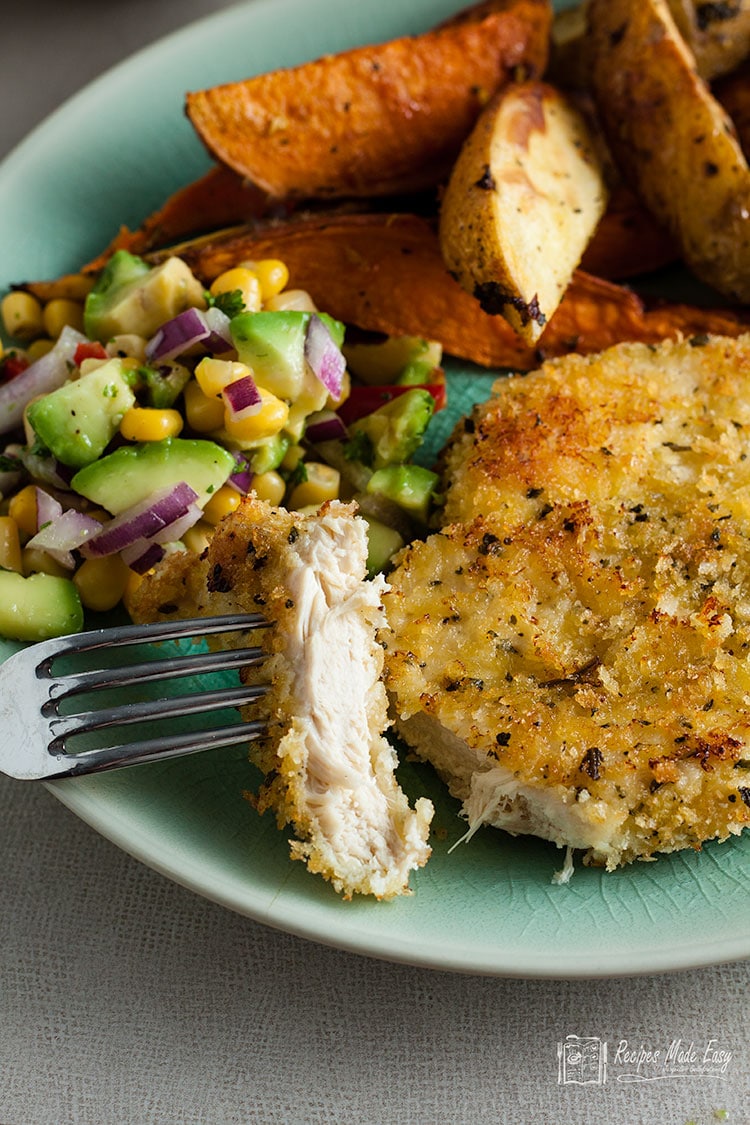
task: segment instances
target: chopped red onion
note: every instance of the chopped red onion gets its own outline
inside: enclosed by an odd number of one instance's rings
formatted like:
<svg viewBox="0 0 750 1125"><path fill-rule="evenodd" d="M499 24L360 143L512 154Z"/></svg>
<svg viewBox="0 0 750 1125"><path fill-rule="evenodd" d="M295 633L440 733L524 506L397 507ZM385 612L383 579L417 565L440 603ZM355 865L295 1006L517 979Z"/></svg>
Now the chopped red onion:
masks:
<svg viewBox="0 0 750 1125"><path fill-rule="evenodd" d="M195 344L205 340L210 331L200 310L195 308L189 308L164 323L147 343L145 353L148 361L173 359Z"/></svg>
<svg viewBox="0 0 750 1125"><path fill-rule="evenodd" d="M197 504L191 503L184 514L150 537L149 541L163 544L180 540L185 533L201 519L203 512Z"/></svg>
<svg viewBox="0 0 750 1125"><path fill-rule="evenodd" d="M229 318L220 308L212 307L205 311L195 308L189 308L163 324L146 345L146 358L150 362L171 360L182 354L190 348L199 343L211 354L221 354L234 348L229 327Z"/></svg>
<svg viewBox="0 0 750 1125"><path fill-rule="evenodd" d="M248 493L251 487L253 478L255 474L251 469L247 458L239 451L235 451L234 455L237 465L237 469L231 474L226 483L244 495Z"/></svg>
<svg viewBox="0 0 750 1125"><path fill-rule="evenodd" d="M124 562L139 573L144 573L158 562L166 553L162 548L162 544L175 543L202 517L202 512L197 504L191 503L185 514L152 535L148 537L139 537L122 549L120 553Z"/></svg>
<svg viewBox="0 0 750 1125"><path fill-rule="evenodd" d="M31 452L27 447L13 446L19 450L18 456L25 470L32 479L52 486L61 490L70 491L70 483L73 473L67 473L67 467L62 466L53 456L43 456Z"/></svg>
<svg viewBox="0 0 750 1125"><path fill-rule="evenodd" d="M37 514L36 519L36 528L37 532L60 517L63 511L62 506L58 501L43 489L35 487L36 510Z"/></svg>
<svg viewBox="0 0 750 1125"><path fill-rule="evenodd" d="M123 549L121 553L124 562L133 570L140 574L144 574L158 563L166 553L163 547L156 543L150 542L144 545L144 541L139 539L137 542Z"/></svg>
<svg viewBox="0 0 750 1125"><path fill-rule="evenodd" d="M8 462L17 464L17 468L13 468L9 467L0 471L0 497L6 496L17 488L23 478L24 467L20 458L12 447L7 447L3 452L2 456Z"/></svg>
<svg viewBox="0 0 750 1125"><path fill-rule="evenodd" d="M218 307L212 306L203 313L203 318L209 330L209 335L203 342L204 347L213 354L219 355L234 348L230 327L230 318Z"/></svg>
<svg viewBox="0 0 750 1125"><path fill-rule="evenodd" d="M140 539L152 540L158 533L185 515L197 499L195 491L184 481L153 493L149 498L128 509L102 526L99 533L84 545L83 554L87 557L99 557L119 552Z"/></svg>
<svg viewBox="0 0 750 1125"><path fill-rule="evenodd" d="M79 344L89 342L85 336L66 324L52 349L33 363L14 379L0 386L0 433L8 433L21 425L25 408L33 398L56 390L66 382L70 375L76 349Z"/></svg>
<svg viewBox="0 0 750 1125"><path fill-rule="evenodd" d="M71 552L100 531L102 526L98 521L74 509L63 511L58 503L41 490L37 488L37 518L40 530L28 541L27 546L45 551L68 569L74 569L75 561ZM60 512L50 520L40 524L40 513L42 506L49 511L54 505ZM45 497L49 503L39 504L41 496Z"/></svg>
<svg viewBox="0 0 750 1125"><path fill-rule="evenodd" d="M331 440L345 440L348 436L348 431L343 421L337 413L325 409L312 414L308 417L305 432L305 438L313 444Z"/></svg>
<svg viewBox="0 0 750 1125"><path fill-rule="evenodd" d="M252 376L246 375L230 383L222 389L222 396L229 410L230 415L233 420L240 420L258 413L262 405L262 397Z"/></svg>
<svg viewBox="0 0 750 1125"><path fill-rule="evenodd" d="M308 322L304 347L305 358L314 373L323 384L335 400L341 396L346 363L343 354L337 345L324 321L319 316L312 314Z"/></svg>

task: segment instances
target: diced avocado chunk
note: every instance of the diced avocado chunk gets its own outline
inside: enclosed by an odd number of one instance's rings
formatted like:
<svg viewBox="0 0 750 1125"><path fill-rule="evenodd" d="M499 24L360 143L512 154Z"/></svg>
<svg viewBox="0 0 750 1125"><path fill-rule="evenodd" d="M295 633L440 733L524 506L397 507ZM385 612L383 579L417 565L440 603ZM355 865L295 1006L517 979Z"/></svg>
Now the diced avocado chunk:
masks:
<svg viewBox="0 0 750 1125"><path fill-rule="evenodd" d="M430 507L439 479L437 474L421 466L413 464L396 464L386 466L374 472L367 485L367 492L381 494L401 507L423 523L427 522Z"/></svg>
<svg viewBox="0 0 750 1125"><path fill-rule="evenodd" d="M114 358L75 380L64 385L55 391L31 403L27 409L27 418L41 444L46 448L63 464L78 468L89 464L99 458L117 432L124 413L135 403L135 397L124 375L122 360Z"/></svg>
<svg viewBox="0 0 750 1125"><path fill-rule="evenodd" d="M425 431L434 411L434 398L424 389L414 388L398 396L364 417L350 425L350 447L357 459L377 470L387 465L408 461L420 445Z"/></svg>
<svg viewBox="0 0 750 1125"><path fill-rule="evenodd" d="M250 467L253 472L258 474L275 469L279 466L291 444L291 438L282 432L266 440L254 449L246 451Z"/></svg>
<svg viewBox="0 0 750 1125"><path fill-rule="evenodd" d="M0 636L15 640L34 642L81 631L83 624L83 612L80 599L76 586L68 579L40 573L25 577L15 572L0 570Z"/></svg>
<svg viewBox="0 0 750 1125"><path fill-rule="evenodd" d="M201 507L237 467L233 455L215 443L207 440L171 438L122 447L77 472L70 484L78 493L115 515L144 500L158 490L184 481L198 494L197 502Z"/></svg>
<svg viewBox="0 0 750 1125"><path fill-rule="evenodd" d="M151 268L141 259L124 250L119 250L112 256L86 300L84 308L84 330L89 337L105 342L116 335L130 333L151 337L163 323L190 307L205 308L204 290L185 262L176 257L171 257L158 266Z"/></svg>
<svg viewBox="0 0 750 1125"><path fill-rule="evenodd" d="M370 576L383 571L394 554L404 546L404 540L397 530L368 515L363 515L368 525L368 542L367 571Z"/></svg>
<svg viewBox="0 0 750 1125"><path fill-rule="evenodd" d="M337 345L343 341L344 328L341 323L326 315L293 310L240 313L231 319L231 333L240 361L251 367L258 383L278 397L291 402L296 401L302 392L307 365L305 358L305 342L308 324L312 315L317 315L324 321Z"/></svg>
<svg viewBox="0 0 750 1125"><path fill-rule="evenodd" d="M415 352L415 353L399 374L396 380L397 385L418 385L435 381L435 371L439 368L442 361L442 347L439 343L430 341L422 341L423 347Z"/></svg>
<svg viewBox="0 0 750 1125"><path fill-rule="evenodd" d="M442 363L442 346L437 342L414 336L392 336L375 342L347 342L343 348L347 363L353 373L364 382L370 384L405 383L409 384L429 381L425 378L416 378L417 369L423 377Z"/></svg>
<svg viewBox="0 0 750 1125"><path fill-rule="evenodd" d="M192 377L191 371L183 365L173 360L155 365L143 365L130 372L127 377L140 402L147 407L159 409L171 408Z"/></svg>

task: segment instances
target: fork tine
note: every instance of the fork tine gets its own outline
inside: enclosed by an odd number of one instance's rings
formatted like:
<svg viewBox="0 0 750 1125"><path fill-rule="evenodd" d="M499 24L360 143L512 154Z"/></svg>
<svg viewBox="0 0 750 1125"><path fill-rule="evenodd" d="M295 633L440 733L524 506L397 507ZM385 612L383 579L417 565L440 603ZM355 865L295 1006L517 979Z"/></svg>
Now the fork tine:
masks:
<svg viewBox="0 0 750 1125"><path fill-rule="evenodd" d="M62 638L55 643L54 654L40 663L40 672L48 674L49 662L59 656L90 651L104 647L108 648L143 643L154 643L185 638L268 627L269 622L259 614L245 614L228 617L224 616L185 619L172 622L157 622L144 625L130 625L85 632Z"/></svg>
<svg viewBox="0 0 750 1125"><path fill-rule="evenodd" d="M266 658L261 648L253 647L227 651L211 652L202 651L177 657L78 673L58 674L50 690L50 699L58 703L71 696L81 692L174 678L189 674L194 675L235 669L243 666L256 665ZM43 708L43 713L48 713L48 708Z"/></svg>
<svg viewBox="0 0 750 1125"><path fill-rule="evenodd" d="M57 761L62 767L59 772L46 775L52 779L112 769L125 765L178 757L208 749L216 749L250 741L263 735L267 729L261 720L232 726L163 736L126 744L107 747L75 755L57 754Z"/></svg>
<svg viewBox="0 0 750 1125"><path fill-rule="evenodd" d="M153 718L174 718L203 713L226 707L237 707L259 699L268 689L267 685L243 685L161 699L122 705L55 719L50 722L50 727L55 736L49 744L49 751L54 754L64 749L65 741L70 737L116 725L127 725Z"/></svg>

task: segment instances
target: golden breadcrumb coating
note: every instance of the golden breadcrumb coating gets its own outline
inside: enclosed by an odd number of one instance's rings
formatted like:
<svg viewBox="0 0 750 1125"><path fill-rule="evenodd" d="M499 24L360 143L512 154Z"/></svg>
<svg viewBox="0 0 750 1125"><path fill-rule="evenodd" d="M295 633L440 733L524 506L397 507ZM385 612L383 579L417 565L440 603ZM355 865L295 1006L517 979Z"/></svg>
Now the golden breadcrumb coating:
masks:
<svg viewBox="0 0 750 1125"><path fill-rule="evenodd" d="M386 680L404 739L435 766L461 801L471 829L486 822L586 850L586 860L609 867L740 833L750 818L750 337L735 341L706 339L660 346L621 345L599 355L552 361L533 374L498 380L493 397L458 428L444 458L447 527L401 553L384 600L392 632L386 638Z"/></svg>
<svg viewBox="0 0 750 1125"><path fill-rule="evenodd" d="M291 854L328 879L347 899L357 892L387 898L408 892L409 872L427 862L432 803L422 797L412 810L395 777L396 753L382 733L388 725L386 694L381 679L384 652L377 636L386 626L382 606L385 580L366 581L367 527L351 506L331 501L314 517L275 508L251 497L221 523L202 559L176 555L137 588L129 608L137 620L152 619L178 606L180 614L262 613L273 625L261 633L267 657L261 668L243 668L243 680L270 682L269 693L242 712L248 720L265 719L269 735L252 744L251 756L267 778L255 802L261 812L272 808L281 827L291 823L297 838L291 842ZM221 641L224 647L247 642L236 634Z"/></svg>

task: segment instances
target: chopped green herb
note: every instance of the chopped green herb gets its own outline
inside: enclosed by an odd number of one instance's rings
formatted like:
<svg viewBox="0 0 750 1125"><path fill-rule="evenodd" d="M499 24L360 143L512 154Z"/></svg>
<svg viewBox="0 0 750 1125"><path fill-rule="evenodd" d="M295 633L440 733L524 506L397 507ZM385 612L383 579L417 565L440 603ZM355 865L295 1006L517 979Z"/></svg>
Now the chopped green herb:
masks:
<svg viewBox="0 0 750 1125"><path fill-rule="evenodd" d="M246 308L240 288L215 295L215 296L206 291L206 300L209 307L214 307L225 313L230 319L246 310Z"/></svg>
<svg viewBox="0 0 750 1125"><path fill-rule="evenodd" d="M367 466L372 466L374 458L374 452L372 440L368 434L362 430L353 435L351 439L345 443L343 451L346 459L352 461L358 461Z"/></svg>

